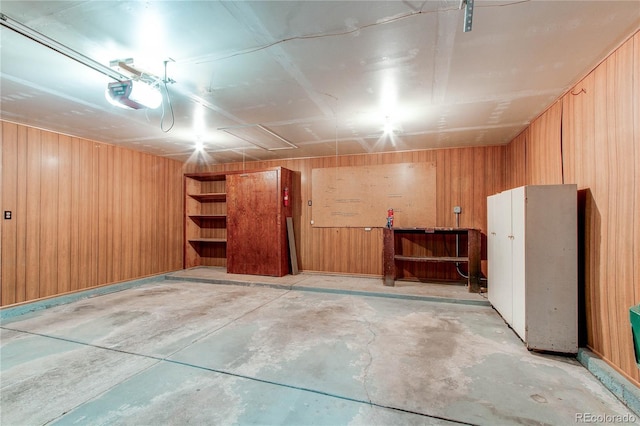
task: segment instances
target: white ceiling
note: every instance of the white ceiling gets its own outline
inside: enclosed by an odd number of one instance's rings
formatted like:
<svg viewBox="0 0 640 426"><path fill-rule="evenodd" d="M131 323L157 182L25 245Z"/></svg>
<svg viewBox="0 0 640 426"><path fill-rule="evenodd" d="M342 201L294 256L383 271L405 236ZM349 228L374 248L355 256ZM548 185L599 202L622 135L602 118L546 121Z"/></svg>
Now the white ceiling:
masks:
<svg viewBox="0 0 640 426"><path fill-rule="evenodd" d="M211 162L287 158L507 143L557 98L640 26L640 1L476 1L472 31L464 33L460 1L15 1L1 0L0 12L106 66L113 59L134 58L135 66L162 78L167 59L167 76L176 82L167 86L173 114L165 97L163 110L122 110L106 102L103 91L112 79L4 27L0 27L1 52L0 73L1 119L113 144L187 161L197 141L203 142ZM258 124L294 144L298 148L266 150L220 129L225 128L242 137L259 135L261 145L277 139L257 128ZM386 119L395 127L391 135L382 134Z"/></svg>

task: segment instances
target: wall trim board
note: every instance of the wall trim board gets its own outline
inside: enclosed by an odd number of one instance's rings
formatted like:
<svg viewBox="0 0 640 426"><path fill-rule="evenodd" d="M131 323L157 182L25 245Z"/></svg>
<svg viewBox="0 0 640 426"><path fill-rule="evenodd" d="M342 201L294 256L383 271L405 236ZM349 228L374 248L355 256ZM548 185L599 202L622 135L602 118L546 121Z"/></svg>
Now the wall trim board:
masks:
<svg viewBox="0 0 640 426"><path fill-rule="evenodd" d="M587 346L586 348L580 348L577 355L577 360L604 384L608 389L637 414L640 415L640 382L632 378L622 370L591 347Z"/></svg>

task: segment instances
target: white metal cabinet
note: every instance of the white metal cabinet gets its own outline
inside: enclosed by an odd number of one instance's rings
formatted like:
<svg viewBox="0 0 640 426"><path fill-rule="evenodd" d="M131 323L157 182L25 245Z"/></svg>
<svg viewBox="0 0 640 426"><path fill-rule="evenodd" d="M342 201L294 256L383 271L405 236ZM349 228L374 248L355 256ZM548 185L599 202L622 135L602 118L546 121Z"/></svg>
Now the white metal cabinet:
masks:
<svg viewBox="0 0 640 426"><path fill-rule="evenodd" d="M488 197L488 297L493 306L526 344L528 349L568 353L577 353L577 185L534 185L517 188Z"/></svg>

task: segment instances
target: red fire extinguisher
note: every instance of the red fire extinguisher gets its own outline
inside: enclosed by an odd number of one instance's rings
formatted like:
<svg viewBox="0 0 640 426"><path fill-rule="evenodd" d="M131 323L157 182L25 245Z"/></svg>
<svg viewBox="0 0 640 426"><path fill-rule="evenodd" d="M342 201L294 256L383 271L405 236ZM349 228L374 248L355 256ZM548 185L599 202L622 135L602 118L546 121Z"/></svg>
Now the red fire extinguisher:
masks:
<svg viewBox="0 0 640 426"><path fill-rule="evenodd" d="M393 209L391 208L389 209L388 210L387 222L387 226L390 230L393 227L394 215Z"/></svg>
<svg viewBox="0 0 640 426"><path fill-rule="evenodd" d="M284 206L287 207L289 206L289 191L288 187L285 187L284 189L283 200Z"/></svg>

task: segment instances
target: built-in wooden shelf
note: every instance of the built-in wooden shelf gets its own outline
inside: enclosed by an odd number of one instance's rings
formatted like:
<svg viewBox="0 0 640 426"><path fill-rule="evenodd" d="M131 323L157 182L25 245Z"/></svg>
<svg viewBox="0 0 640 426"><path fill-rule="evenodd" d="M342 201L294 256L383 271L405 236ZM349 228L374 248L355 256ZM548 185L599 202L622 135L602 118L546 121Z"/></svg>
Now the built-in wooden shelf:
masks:
<svg viewBox="0 0 640 426"><path fill-rule="evenodd" d="M189 194L189 196L200 202L221 202L226 200L226 193L202 193L200 194Z"/></svg>
<svg viewBox="0 0 640 426"><path fill-rule="evenodd" d="M183 264L185 268L200 266L211 266L226 267L229 273L281 276L289 274L289 257L286 219L292 216L292 204L285 205L282 199L285 189L293 189L293 172L280 166L271 168L234 171L192 173L184 174L184 239Z"/></svg>
<svg viewBox="0 0 640 426"><path fill-rule="evenodd" d="M209 215L203 214L200 214L196 215L189 215L190 218L195 221L204 220L217 220L226 219L228 215L224 214L215 214Z"/></svg>
<svg viewBox="0 0 640 426"><path fill-rule="evenodd" d="M213 243L217 244L222 243L226 243L228 239L224 238L193 238L188 240L191 243Z"/></svg>
<svg viewBox="0 0 640 426"><path fill-rule="evenodd" d="M188 173L184 174L185 177L199 181L203 182L220 181L225 181L227 178L227 176L239 174L246 174L261 170L257 170L243 171L240 170L236 171L214 172Z"/></svg>
<svg viewBox="0 0 640 426"><path fill-rule="evenodd" d="M222 181L226 180L227 172L217 173L203 172L205 173L188 173L183 176L199 181Z"/></svg>
<svg viewBox="0 0 640 426"><path fill-rule="evenodd" d="M393 258L398 261L421 262L468 262L469 258L467 257L437 257L415 256L407 256L397 255Z"/></svg>

